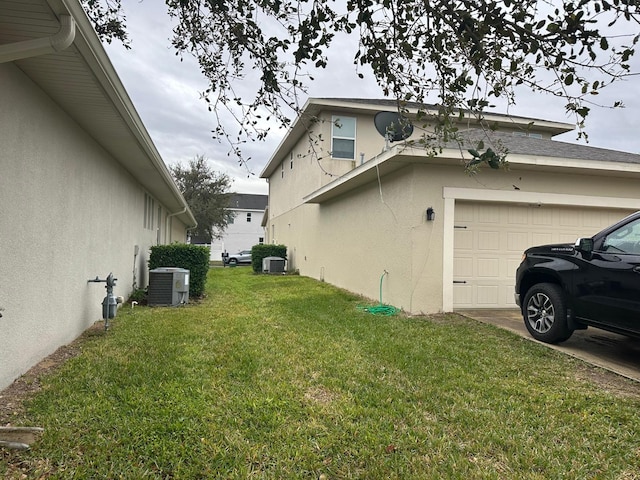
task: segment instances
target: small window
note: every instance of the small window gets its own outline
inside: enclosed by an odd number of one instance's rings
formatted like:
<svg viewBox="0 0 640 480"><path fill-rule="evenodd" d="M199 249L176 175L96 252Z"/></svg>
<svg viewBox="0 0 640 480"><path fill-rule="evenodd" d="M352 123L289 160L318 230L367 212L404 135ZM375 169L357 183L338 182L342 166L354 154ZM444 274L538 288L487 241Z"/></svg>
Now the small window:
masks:
<svg viewBox="0 0 640 480"><path fill-rule="evenodd" d="M290 169L293 169L294 164L293 157L293 152L291 152L290 155Z"/></svg>
<svg viewBox="0 0 640 480"><path fill-rule="evenodd" d="M356 119L352 117L346 117L332 116L332 151L331 153L333 158L353 160L355 159L355 145L356 123Z"/></svg>
<svg viewBox="0 0 640 480"><path fill-rule="evenodd" d="M154 226L154 218L155 202L153 198L149 194L145 193L144 206L144 211L143 228L150 230L153 230Z"/></svg>
<svg viewBox="0 0 640 480"><path fill-rule="evenodd" d="M249 212L248 211L246 218L247 223L250 223L251 221L251 215L253 215Z"/></svg>
<svg viewBox="0 0 640 480"><path fill-rule="evenodd" d="M157 245L161 245L161 236L162 216L162 207L158 205L157 218L157 237L156 242L157 240Z"/></svg>

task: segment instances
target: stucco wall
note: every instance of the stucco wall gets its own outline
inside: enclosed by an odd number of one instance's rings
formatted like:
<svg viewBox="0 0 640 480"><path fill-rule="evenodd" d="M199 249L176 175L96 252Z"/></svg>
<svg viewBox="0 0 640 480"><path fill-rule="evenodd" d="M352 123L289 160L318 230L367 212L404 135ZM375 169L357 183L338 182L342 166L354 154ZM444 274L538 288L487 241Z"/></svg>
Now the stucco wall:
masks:
<svg viewBox="0 0 640 480"><path fill-rule="evenodd" d="M288 213L272 219L271 223L275 226L275 241L289 246L289 266L304 275L323 280L338 286L376 300L380 298L380 279L384 271L388 272L382 283L382 300L412 312L418 304L422 310L438 311L441 304L441 272L442 223L425 221L423 203L416 203L411 166L383 178L381 194L378 182L364 186L338 199L319 205L312 204L300 205ZM436 293L415 299L417 287ZM433 189L435 200L442 197L441 190Z"/></svg>
<svg viewBox="0 0 640 480"><path fill-rule="evenodd" d="M4 387L42 358L73 339L102 317L101 302L105 294L104 284L86 283L97 276L103 278L111 272L118 278L114 293L126 298L131 291L135 273L138 286L146 286L146 269L149 247L157 242L157 231L143 227L145 193L132 176L75 123L13 64L2 64L0 68L0 106L0 135L2 147L0 151L0 307L0 388ZM184 225L173 217L171 239L184 240ZM134 249L137 244L140 250L134 265ZM166 232L161 230L161 239L167 239Z"/></svg>
<svg viewBox="0 0 640 480"><path fill-rule="evenodd" d="M356 114L337 110L324 112L318 116L318 120L311 128L308 134L301 137L295 147L282 158L280 165L270 178L270 214L276 216L282 214L291 206L301 204L304 196L354 169L361 161L361 153L366 161L381 153L385 145L385 140L376 132L373 121L374 114ZM356 119L355 160L333 159L331 155L332 116L352 117ZM416 133L413 138L418 138Z"/></svg>

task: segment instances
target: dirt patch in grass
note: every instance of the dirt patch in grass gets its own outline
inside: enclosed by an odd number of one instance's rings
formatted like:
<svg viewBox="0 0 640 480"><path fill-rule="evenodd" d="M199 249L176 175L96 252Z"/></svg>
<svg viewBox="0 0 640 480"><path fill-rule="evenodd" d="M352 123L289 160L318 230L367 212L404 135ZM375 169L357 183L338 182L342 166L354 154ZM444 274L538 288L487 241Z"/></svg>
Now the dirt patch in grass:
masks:
<svg viewBox="0 0 640 480"><path fill-rule="evenodd" d="M308 389L304 396L305 400L315 404L324 405L328 405L332 403L336 397L336 394L322 387L313 387Z"/></svg>

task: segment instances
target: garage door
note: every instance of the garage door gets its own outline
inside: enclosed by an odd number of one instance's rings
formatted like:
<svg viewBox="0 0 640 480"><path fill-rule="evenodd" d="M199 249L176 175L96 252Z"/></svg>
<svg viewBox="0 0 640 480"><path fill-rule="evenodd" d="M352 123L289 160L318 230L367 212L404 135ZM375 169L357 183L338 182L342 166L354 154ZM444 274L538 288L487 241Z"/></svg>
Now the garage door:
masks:
<svg viewBox="0 0 640 480"><path fill-rule="evenodd" d="M454 226L454 284L453 291L454 309L477 308L515 308L513 296L515 271L520 262L523 251L530 246L553 243L573 243L580 236L589 236L633 212L619 209L589 209L577 207L533 206L497 203L469 202L456 202Z"/></svg>

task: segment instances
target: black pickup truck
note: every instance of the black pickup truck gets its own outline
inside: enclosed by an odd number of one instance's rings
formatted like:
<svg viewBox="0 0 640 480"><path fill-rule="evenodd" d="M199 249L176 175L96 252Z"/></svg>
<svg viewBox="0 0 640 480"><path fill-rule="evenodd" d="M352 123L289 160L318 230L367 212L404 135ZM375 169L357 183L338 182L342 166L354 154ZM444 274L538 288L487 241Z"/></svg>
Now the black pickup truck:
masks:
<svg viewBox="0 0 640 480"><path fill-rule="evenodd" d="M533 337L546 343L558 343L567 340L576 329L584 329L591 326L625 335L640 337L640 212L636 212L590 238L579 238L574 245L568 244L537 246L526 250L516 273L515 302L520 306L526 327Z"/></svg>

